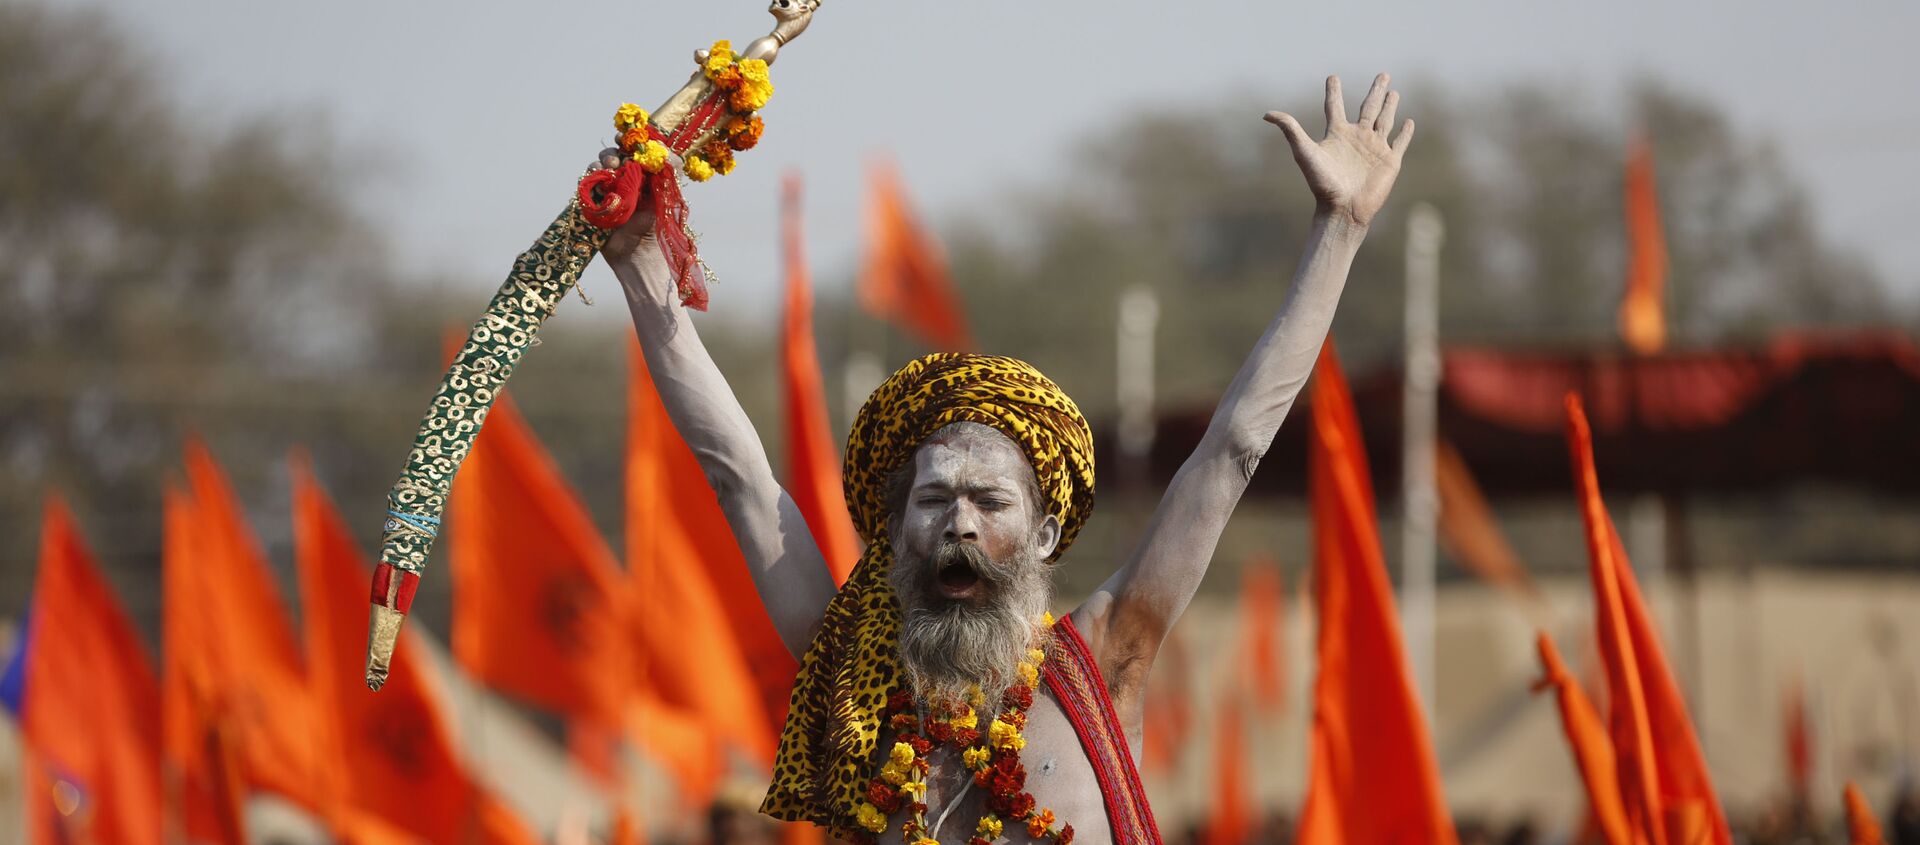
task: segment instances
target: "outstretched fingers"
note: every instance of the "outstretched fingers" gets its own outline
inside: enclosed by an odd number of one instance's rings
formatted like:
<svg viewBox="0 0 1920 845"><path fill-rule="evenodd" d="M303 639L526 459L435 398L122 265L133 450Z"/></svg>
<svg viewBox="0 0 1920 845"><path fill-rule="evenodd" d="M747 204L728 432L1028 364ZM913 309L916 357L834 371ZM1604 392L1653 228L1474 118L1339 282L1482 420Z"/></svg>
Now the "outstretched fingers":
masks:
<svg viewBox="0 0 1920 845"><path fill-rule="evenodd" d="M1383 135L1392 131L1400 97L1397 91L1388 91L1381 112L1372 126L1372 130Z"/></svg>
<svg viewBox="0 0 1920 845"><path fill-rule="evenodd" d="M1330 75L1326 82L1325 115L1329 134L1337 126L1347 123L1346 114L1340 80L1337 75Z"/></svg>
<svg viewBox="0 0 1920 845"><path fill-rule="evenodd" d="M1396 156L1403 155L1410 143L1415 133L1415 121L1409 117L1403 124L1398 134L1390 141L1390 148Z"/></svg>
<svg viewBox="0 0 1920 845"><path fill-rule="evenodd" d="M1291 145L1297 148L1313 142L1297 120L1287 113L1277 111L1267 112L1263 119L1267 122L1279 127Z"/></svg>
<svg viewBox="0 0 1920 845"><path fill-rule="evenodd" d="M1388 89L1390 79L1388 73L1382 73L1376 76L1362 104L1357 124L1364 129L1372 129L1381 111Z"/></svg>

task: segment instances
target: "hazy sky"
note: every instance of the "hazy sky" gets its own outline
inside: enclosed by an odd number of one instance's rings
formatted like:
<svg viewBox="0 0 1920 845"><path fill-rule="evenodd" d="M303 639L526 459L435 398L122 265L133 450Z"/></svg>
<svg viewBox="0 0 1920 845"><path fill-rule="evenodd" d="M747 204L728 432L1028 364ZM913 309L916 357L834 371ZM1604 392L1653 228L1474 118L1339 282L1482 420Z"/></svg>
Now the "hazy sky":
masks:
<svg viewBox="0 0 1920 845"><path fill-rule="evenodd" d="M1310 103L1326 73L1341 73L1355 99L1375 71L1392 70L1405 97L1401 113L1419 119L1423 86L1462 92L1532 76L1569 83L1576 96L1610 92L1638 74L1652 74L1720 101L1744 132L1771 137L1815 196L1822 226L1843 245L1860 250L1912 301L1920 298L1920 239L1909 232L1920 211L1920 99L1912 90L1920 71L1920 4L1908 0L1576 3L1505 0L1355 3L1233 2L828 0L809 32L778 61L766 140L730 176L688 189L705 256L722 277L713 307L752 317L773 313L779 175L798 166L807 178L810 252L822 282L844 277L859 245L863 160L888 151L928 217L976 209L1061 165L1074 140L1125 115L1185 98L1215 102L1228 93L1259 91ZM623 99L654 107L692 71L691 50L724 36L740 44L767 31L771 20L758 0L484 2L427 0L56 0L67 5L104 6L163 60L185 106L223 117L267 110L312 118L354 150L357 191L411 266L438 270L473 287L478 310L513 259L563 206L579 170L611 136L610 113ZM609 311L620 311L611 275L598 265L585 283ZM1280 103L1248 100L1246 121Z"/></svg>

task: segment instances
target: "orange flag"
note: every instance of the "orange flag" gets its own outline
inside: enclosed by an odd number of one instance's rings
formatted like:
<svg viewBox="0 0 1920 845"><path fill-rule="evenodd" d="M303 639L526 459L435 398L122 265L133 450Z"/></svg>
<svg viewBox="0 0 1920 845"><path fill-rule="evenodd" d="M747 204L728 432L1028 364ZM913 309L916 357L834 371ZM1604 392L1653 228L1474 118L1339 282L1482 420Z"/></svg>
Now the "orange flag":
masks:
<svg viewBox="0 0 1920 845"><path fill-rule="evenodd" d="M1623 801L1629 821L1650 843L1684 845L1700 842L1727 845L1732 841L1683 699L1669 669L1616 530L1601 498L1593 459L1590 429L1579 397L1570 393L1565 400L1569 444L1588 542L1596 604L1597 639L1608 682L1610 728L1619 765Z"/></svg>
<svg viewBox="0 0 1920 845"><path fill-rule="evenodd" d="M1262 709L1270 714L1281 712L1285 705L1285 684L1282 649L1284 591L1278 566L1271 561L1262 559L1251 562L1242 570L1241 613L1245 642L1246 676L1250 678L1255 696Z"/></svg>
<svg viewBox="0 0 1920 845"><path fill-rule="evenodd" d="M1457 449L1445 440L1438 442L1435 454L1436 492L1439 500L1438 531L1441 541L1451 555L1478 577L1533 604L1541 600L1522 563L1502 533L1481 490Z"/></svg>
<svg viewBox="0 0 1920 845"><path fill-rule="evenodd" d="M168 672L179 671L187 695L213 717L213 731L230 745L248 786L281 794L308 810L318 810L322 801L315 784L324 774L315 768L326 759L317 755L313 727L316 717L309 697L299 647L264 553L248 528L237 499L211 454L197 441L188 442L185 463L193 497L196 532L204 554L168 574L164 619ZM205 744L205 736L167 737L170 757ZM194 773L193 760L178 760L189 765L182 771ZM169 719L170 729L181 724Z"/></svg>
<svg viewBox="0 0 1920 845"><path fill-rule="evenodd" d="M845 500L840 465L830 428L824 389L812 329L812 297L801 229L801 194L798 174L788 174L784 187L784 224L786 275L786 297L782 363L786 446L789 467L787 488L803 515L837 585L844 582L861 552Z"/></svg>
<svg viewBox="0 0 1920 845"><path fill-rule="evenodd" d="M1617 316L1623 339L1631 350L1640 354L1654 354L1664 347L1667 333L1664 311L1664 290L1668 269L1668 257L1660 216L1651 145L1643 135L1631 141L1626 168L1625 187L1626 226L1629 244L1628 273L1625 293Z"/></svg>
<svg viewBox="0 0 1920 845"><path fill-rule="evenodd" d="M1591 820L1609 845L1633 845L1634 841L1621 799L1616 759L1606 725L1578 682L1567 669L1551 639L1544 631L1537 634L1537 646L1545 675L1535 689L1552 689L1557 696L1563 726L1588 795Z"/></svg>
<svg viewBox="0 0 1920 845"><path fill-rule="evenodd" d="M1886 845L1881 829L1867 800L1857 785L1850 780L1845 784L1843 796L1849 833L1849 845Z"/></svg>
<svg viewBox="0 0 1920 845"><path fill-rule="evenodd" d="M1191 718L1190 701L1190 666L1184 641L1177 627L1171 631L1162 647L1162 657L1158 664L1166 668L1154 675L1155 680L1150 682L1145 709L1142 743L1142 768L1147 775L1161 774L1178 765L1180 749L1184 748Z"/></svg>
<svg viewBox="0 0 1920 845"><path fill-rule="evenodd" d="M295 554L304 604L304 636L312 667L312 694L321 713L321 748L338 764L324 785L329 794L328 811L332 825L354 843L393 841L532 843L538 839L476 783L457 754L424 655L413 655L412 635L402 636L387 685L375 694L358 682L363 666L368 606L363 596L372 571L328 495L320 488L304 458L292 460Z"/></svg>
<svg viewBox="0 0 1920 845"><path fill-rule="evenodd" d="M451 636L454 655L471 676L493 689L566 717L616 729L623 724L631 655L624 627L620 565L577 496L509 398L499 398L455 481L449 507L448 541L454 589L454 609Z"/></svg>
<svg viewBox="0 0 1920 845"><path fill-rule="evenodd" d="M662 702L686 712L758 764L769 767L797 665L771 625L725 517L693 453L669 420L637 343L630 343L629 423L626 468L626 534L633 632L638 648L639 677ZM646 743L644 729L636 740Z"/></svg>
<svg viewBox="0 0 1920 845"><path fill-rule="evenodd" d="M23 742L22 779L25 783L29 841L35 845L87 842L156 845L162 841L159 696L152 665L134 627L101 574L63 503L50 498L45 505L24 670L25 680L19 716Z"/></svg>
<svg viewBox="0 0 1920 845"><path fill-rule="evenodd" d="M861 305L872 315L889 320L939 351L967 351L974 346L939 247L916 223L893 168L877 164L870 169L870 189L867 222L869 242L858 284Z"/></svg>
<svg viewBox="0 0 1920 845"><path fill-rule="evenodd" d="M1426 723L1409 675L1378 535L1372 487L1352 399L1329 337L1312 384L1313 429L1309 446L1310 486L1314 526L1314 582L1319 628L1308 791L1296 838L1303 845L1418 842L1456 845L1456 836L1444 798Z"/></svg>
<svg viewBox="0 0 1920 845"><path fill-rule="evenodd" d="M1792 796L1802 806L1807 806L1811 799L1812 764L1813 754L1810 726L1807 713L1804 687L1796 676L1788 685L1783 699L1785 752L1788 780Z"/></svg>
<svg viewBox="0 0 1920 845"><path fill-rule="evenodd" d="M1222 691L1215 724L1216 736L1214 753L1215 777L1208 820L1200 845L1244 845L1253 841L1257 825L1255 801L1251 793L1253 772L1248 762L1243 709L1237 685L1229 683Z"/></svg>
<svg viewBox="0 0 1920 845"><path fill-rule="evenodd" d="M204 656L179 644L204 636L193 631L205 621L191 613L179 612L171 601L163 606L164 673L160 709L167 764L163 780L171 811L168 838L184 838L225 845L242 845L248 840L243 817L245 790L243 766L237 757L232 728L218 713ZM163 494L163 597L186 597L198 593L196 568L211 554L190 495L170 485Z"/></svg>

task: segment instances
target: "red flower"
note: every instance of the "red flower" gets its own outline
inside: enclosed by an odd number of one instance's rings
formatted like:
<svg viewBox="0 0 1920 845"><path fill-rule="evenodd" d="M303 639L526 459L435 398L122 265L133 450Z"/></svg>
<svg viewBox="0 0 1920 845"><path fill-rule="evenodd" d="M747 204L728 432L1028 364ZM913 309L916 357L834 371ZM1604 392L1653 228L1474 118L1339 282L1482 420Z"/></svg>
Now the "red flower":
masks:
<svg viewBox="0 0 1920 845"><path fill-rule="evenodd" d="M713 81L721 90L731 92L740 88L745 80L736 64L723 70L713 76Z"/></svg>
<svg viewBox="0 0 1920 845"><path fill-rule="evenodd" d="M953 732L952 741L955 746L963 750L974 745L980 737L980 731L973 729L955 729Z"/></svg>
<svg viewBox="0 0 1920 845"><path fill-rule="evenodd" d="M898 713L910 710L913 706L913 701L910 693L904 690L897 690L889 696L886 706L889 713Z"/></svg>
<svg viewBox="0 0 1920 845"><path fill-rule="evenodd" d="M905 733L918 729L918 718L913 714L901 713L893 716L890 721L890 728L899 733Z"/></svg>
<svg viewBox="0 0 1920 845"><path fill-rule="evenodd" d="M1060 831L1057 837L1057 841L1058 845L1070 845L1074 837L1074 830L1071 824L1066 824Z"/></svg>
<svg viewBox="0 0 1920 845"><path fill-rule="evenodd" d="M1033 700L1033 690L1023 685L1016 684L1008 689L1003 695L1003 707L1010 711L1023 711L1031 707Z"/></svg>
<svg viewBox="0 0 1920 845"><path fill-rule="evenodd" d="M1022 793L1012 798L1011 814L1017 818L1024 817L1032 812L1036 802L1030 794Z"/></svg>
<svg viewBox="0 0 1920 845"><path fill-rule="evenodd" d="M905 739L913 749L918 757L923 757L931 752L933 747L932 743L925 738L915 735L909 735Z"/></svg>
<svg viewBox="0 0 1920 845"><path fill-rule="evenodd" d="M990 841L978 836L973 836L968 841L968 845L991 845Z"/></svg>
<svg viewBox="0 0 1920 845"><path fill-rule="evenodd" d="M867 794L867 800L882 812L891 813L898 809L899 793L882 780L876 779L869 783Z"/></svg>
<svg viewBox="0 0 1920 845"><path fill-rule="evenodd" d="M992 774L991 769L983 769L975 773L974 778L975 785L984 789L988 787Z"/></svg>
<svg viewBox="0 0 1920 845"><path fill-rule="evenodd" d="M954 730L948 722L935 721L928 728L927 734L935 741L944 743L949 741L953 738Z"/></svg>

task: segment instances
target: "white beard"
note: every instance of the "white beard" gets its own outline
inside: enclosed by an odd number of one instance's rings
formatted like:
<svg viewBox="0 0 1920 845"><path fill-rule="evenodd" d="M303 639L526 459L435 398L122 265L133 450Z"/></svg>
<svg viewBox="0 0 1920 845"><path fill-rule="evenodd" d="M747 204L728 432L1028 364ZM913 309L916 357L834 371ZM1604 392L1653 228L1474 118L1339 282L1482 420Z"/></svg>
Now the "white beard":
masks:
<svg viewBox="0 0 1920 845"><path fill-rule="evenodd" d="M928 557L913 556L895 542L896 559L888 577L904 611L900 637L900 656L913 691L923 702L962 703L976 686L989 706L996 706L1005 690L1017 681L1017 666L1041 638L1040 619L1051 608L1051 572L1031 545L1017 551L1004 561L993 561L973 545L945 544ZM989 591L987 601L979 606L940 599L932 590L941 567L963 560L973 568Z"/></svg>

